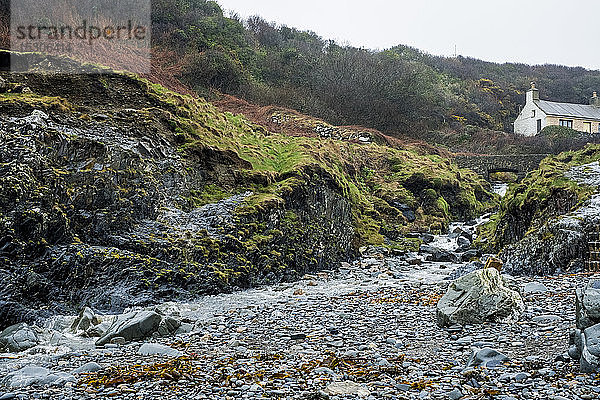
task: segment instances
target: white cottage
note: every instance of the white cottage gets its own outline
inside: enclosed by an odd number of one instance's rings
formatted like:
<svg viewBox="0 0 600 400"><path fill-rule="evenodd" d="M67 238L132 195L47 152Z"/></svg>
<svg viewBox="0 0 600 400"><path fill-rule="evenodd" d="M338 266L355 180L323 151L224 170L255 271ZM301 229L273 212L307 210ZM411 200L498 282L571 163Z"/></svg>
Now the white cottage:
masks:
<svg viewBox="0 0 600 400"><path fill-rule="evenodd" d="M553 102L540 100L539 91L533 82L526 95L526 104L517 118L514 123L514 133L526 136L533 136L539 133L544 127L552 125L565 126L582 132L591 133L600 133L600 99L595 91L589 105Z"/></svg>

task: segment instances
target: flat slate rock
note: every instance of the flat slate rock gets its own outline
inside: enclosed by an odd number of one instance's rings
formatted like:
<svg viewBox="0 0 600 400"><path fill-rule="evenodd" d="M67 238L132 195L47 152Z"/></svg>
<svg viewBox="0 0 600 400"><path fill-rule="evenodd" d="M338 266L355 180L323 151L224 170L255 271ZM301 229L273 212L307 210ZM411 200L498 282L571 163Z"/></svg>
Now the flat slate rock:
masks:
<svg viewBox="0 0 600 400"><path fill-rule="evenodd" d="M523 293L527 294L536 293L544 293L548 292L548 288L542 283L536 282L531 282L526 284L523 288Z"/></svg>
<svg viewBox="0 0 600 400"><path fill-rule="evenodd" d="M359 397L366 397L370 395L369 390L357 383L350 381L345 381L343 382L335 382L328 385L324 391L327 394L332 396L355 395Z"/></svg>
<svg viewBox="0 0 600 400"><path fill-rule="evenodd" d="M5 349L11 352L21 352L37 345L39 341L36 333L30 326L25 323L20 323L9 327L0 333L0 350Z"/></svg>
<svg viewBox="0 0 600 400"><path fill-rule="evenodd" d="M14 388L31 386L32 385L39 385L44 386L46 385L61 386L68 382L77 382L73 375L63 372L55 372L46 368L35 366L28 366L16 371L8 374L0 380L0 384Z"/></svg>
<svg viewBox="0 0 600 400"><path fill-rule="evenodd" d="M466 368L473 367L481 366L489 368L494 368L509 360L508 357L497 350L490 348L485 348L481 349L474 349L467 363Z"/></svg>
<svg viewBox="0 0 600 400"><path fill-rule="evenodd" d="M173 357L180 357L184 354L178 350L172 348L168 346L154 343L144 343L140 348L137 353L144 356L153 355L161 355Z"/></svg>

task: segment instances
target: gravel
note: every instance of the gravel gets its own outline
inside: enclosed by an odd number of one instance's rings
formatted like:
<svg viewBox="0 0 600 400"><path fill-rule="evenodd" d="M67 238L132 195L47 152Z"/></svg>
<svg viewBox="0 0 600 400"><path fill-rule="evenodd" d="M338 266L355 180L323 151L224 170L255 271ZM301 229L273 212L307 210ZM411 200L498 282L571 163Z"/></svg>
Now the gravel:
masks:
<svg viewBox="0 0 600 400"><path fill-rule="evenodd" d="M600 394L595 376L578 373L578 366L564 356L575 317L574 290L594 278L584 274L543 277L517 277L514 282L522 289L526 311L518 321L505 324L496 323L441 329L435 324L435 305L450 284L445 278L462 265L425 262L421 265L410 265L400 258L369 256L347 265L339 272L327 271L303 277L302 281L203 298L194 304L166 303L154 309L192 326L191 331L166 338L154 337L146 341L154 351L140 351L141 342L94 347L94 338L71 337L66 331L60 346L41 344L22 353L0 355L0 377L29 365L45 368L55 374L74 374L78 382L63 379L59 384L35 384L22 388L0 387L0 394L17 398L68 399L111 398L135 399L257 399L265 397L287 399L317 399L340 388L354 389L367 399L455 399L459 398L538 399L596 399ZM507 356L509 361L494 364L493 368L465 368L474 349L490 348ZM47 326L68 326L76 317L63 317L63 322L55 320ZM93 362L96 373L80 373L75 369ZM331 399L356 398L355 394L328 395ZM548 290L523 290L534 285ZM163 368L162 373L138 372ZM171 357L177 352L184 353L182 358Z"/></svg>

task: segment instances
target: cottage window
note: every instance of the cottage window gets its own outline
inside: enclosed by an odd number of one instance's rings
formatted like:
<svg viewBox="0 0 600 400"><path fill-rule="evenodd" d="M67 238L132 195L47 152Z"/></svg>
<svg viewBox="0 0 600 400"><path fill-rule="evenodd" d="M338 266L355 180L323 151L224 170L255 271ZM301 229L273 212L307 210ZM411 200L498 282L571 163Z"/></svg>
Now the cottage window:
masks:
<svg viewBox="0 0 600 400"><path fill-rule="evenodd" d="M537 121L537 133L539 133L542 129L542 121L543 120L539 119Z"/></svg>
<svg viewBox="0 0 600 400"><path fill-rule="evenodd" d="M559 125L562 126L567 127L572 129L573 127L573 120L561 120L563 119L559 120Z"/></svg>
<svg viewBox="0 0 600 400"><path fill-rule="evenodd" d="M592 131L592 126L591 122L584 122L583 125L583 132L587 133L591 133Z"/></svg>
<svg viewBox="0 0 600 400"><path fill-rule="evenodd" d="M532 110L532 118L535 118L536 116L536 110L534 110L536 109Z"/></svg>

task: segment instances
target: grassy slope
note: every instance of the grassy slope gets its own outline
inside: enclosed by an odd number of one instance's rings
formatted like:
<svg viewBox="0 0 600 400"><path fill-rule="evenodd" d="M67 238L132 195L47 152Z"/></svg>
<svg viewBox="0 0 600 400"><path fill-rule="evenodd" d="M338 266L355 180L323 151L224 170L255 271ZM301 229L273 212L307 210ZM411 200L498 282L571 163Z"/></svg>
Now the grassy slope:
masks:
<svg viewBox="0 0 600 400"><path fill-rule="evenodd" d="M382 229L405 232L411 229L441 231L451 219L472 217L493 207L495 199L487 189L487 185L472 172L458 169L447 160L436 155L420 156L416 151L395 149L377 144L362 145L341 141L304 137L292 137L271 132L247 120L244 116L222 113L206 102L170 92L157 85L149 85L150 93L175 107L174 123L183 143L182 148L192 151L207 147L213 147L225 151L233 151L253 167L247 172L250 189L255 192L242 212L250 213L267 203L271 204L282 202L283 194L305 180L305 171L315 168L326 172L355 207L355 221L359 232L358 243L363 244L383 244ZM407 205L417 211L417 222L408 225L398 209L391 206L394 201Z"/></svg>

